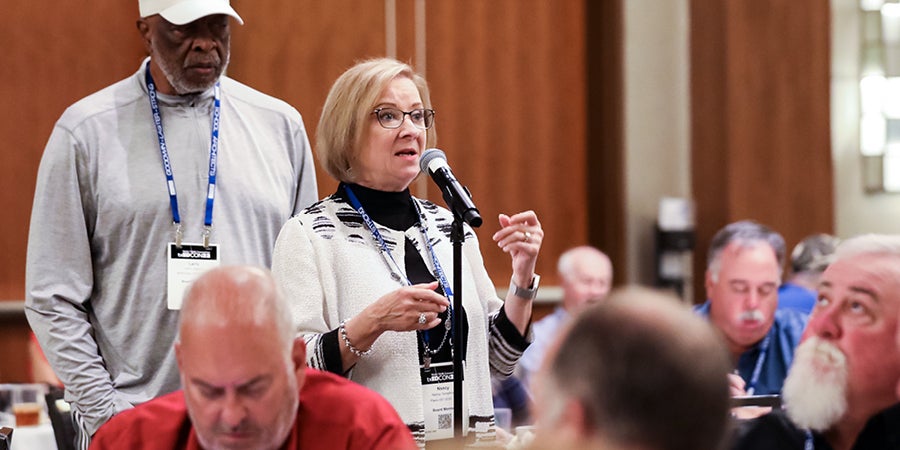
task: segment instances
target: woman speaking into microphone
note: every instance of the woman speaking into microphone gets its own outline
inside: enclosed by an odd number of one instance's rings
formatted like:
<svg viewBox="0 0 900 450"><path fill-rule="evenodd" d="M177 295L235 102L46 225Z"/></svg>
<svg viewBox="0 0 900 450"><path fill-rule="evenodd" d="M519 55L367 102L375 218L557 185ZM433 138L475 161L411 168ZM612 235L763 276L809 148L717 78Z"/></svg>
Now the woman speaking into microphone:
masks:
<svg viewBox="0 0 900 450"><path fill-rule="evenodd" d="M534 211L499 216L499 230L492 236L498 247L511 256L513 274L508 295L501 301L483 264L476 235L468 225L464 226L461 324L452 321L453 251L449 235L453 216L449 210L411 195L409 186L420 172L419 160L426 148L435 145L435 118L426 81L409 66L393 59L381 58L358 63L337 78L325 102L317 130L316 151L326 171L340 182L336 191L288 221L278 235L272 269L292 304L294 318L307 344L309 366L341 374L380 393L392 403L419 443L453 437L453 352L461 351L465 362L463 423L472 442L492 441L495 433L491 392L491 375L508 376L530 340L527 334L539 279L534 270L544 233ZM462 327L462 349L452 348L451 338L454 327Z"/></svg>

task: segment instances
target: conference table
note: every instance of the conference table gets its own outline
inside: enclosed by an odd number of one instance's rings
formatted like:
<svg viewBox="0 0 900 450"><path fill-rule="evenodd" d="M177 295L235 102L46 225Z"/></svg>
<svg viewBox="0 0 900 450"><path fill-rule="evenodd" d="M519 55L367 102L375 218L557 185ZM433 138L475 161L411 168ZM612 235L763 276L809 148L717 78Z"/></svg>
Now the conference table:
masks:
<svg viewBox="0 0 900 450"><path fill-rule="evenodd" d="M44 403L47 390L47 386L42 384L26 383L0 383L0 426L13 428L10 450L57 450L54 432L49 418L46 409L42 407L42 411L38 414L34 414L35 410L30 408L33 415L30 419L38 423L34 425L26 425L16 426L16 418L13 412L16 407L12 405L17 402L27 403L37 406Z"/></svg>
<svg viewBox="0 0 900 450"><path fill-rule="evenodd" d="M52 427L50 423L43 423L35 426L26 426L14 428L11 443L11 450L57 450L57 447Z"/></svg>

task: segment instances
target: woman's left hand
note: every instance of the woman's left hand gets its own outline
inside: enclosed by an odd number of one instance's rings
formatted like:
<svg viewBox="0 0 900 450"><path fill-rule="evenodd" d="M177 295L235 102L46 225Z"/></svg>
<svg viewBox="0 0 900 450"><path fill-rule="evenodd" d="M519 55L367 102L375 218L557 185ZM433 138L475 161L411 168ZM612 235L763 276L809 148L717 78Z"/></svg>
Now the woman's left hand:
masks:
<svg viewBox="0 0 900 450"><path fill-rule="evenodd" d="M517 286L527 287L531 285L537 258L542 242L544 234L537 216L534 211L529 210L510 216L500 213L499 218L501 229L493 235L493 239L503 251L510 254L512 258L513 280Z"/></svg>

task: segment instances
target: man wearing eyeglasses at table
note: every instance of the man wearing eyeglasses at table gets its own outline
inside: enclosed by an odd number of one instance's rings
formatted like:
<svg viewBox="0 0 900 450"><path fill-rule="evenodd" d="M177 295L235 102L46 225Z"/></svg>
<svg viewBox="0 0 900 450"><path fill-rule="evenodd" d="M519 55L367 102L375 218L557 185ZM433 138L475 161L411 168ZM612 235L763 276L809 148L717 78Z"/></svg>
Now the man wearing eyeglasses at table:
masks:
<svg viewBox="0 0 900 450"><path fill-rule="evenodd" d="M779 394L793 358L793 354L808 319L806 315L796 310L776 310L778 301L777 289L781 283L782 269L785 257L785 242L781 235L767 227L752 221L746 220L729 224L717 233L710 244L705 282L708 301L695 309L699 314L707 316L724 340L735 363L736 373L729 374L733 396Z"/></svg>

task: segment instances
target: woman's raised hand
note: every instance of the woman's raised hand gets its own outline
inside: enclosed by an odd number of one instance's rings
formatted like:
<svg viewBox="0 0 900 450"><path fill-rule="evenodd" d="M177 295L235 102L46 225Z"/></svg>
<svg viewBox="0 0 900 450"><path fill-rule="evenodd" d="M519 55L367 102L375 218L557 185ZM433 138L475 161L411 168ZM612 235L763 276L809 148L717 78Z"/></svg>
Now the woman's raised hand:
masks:
<svg viewBox="0 0 900 450"><path fill-rule="evenodd" d="M544 235L541 225L534 211L529 210L510 216L500 213L499 218L501 229L493 235L493 239L503 251L510 254L512 259L513 279L517 286L526 287L530 286L538 255Z"/></svg>

